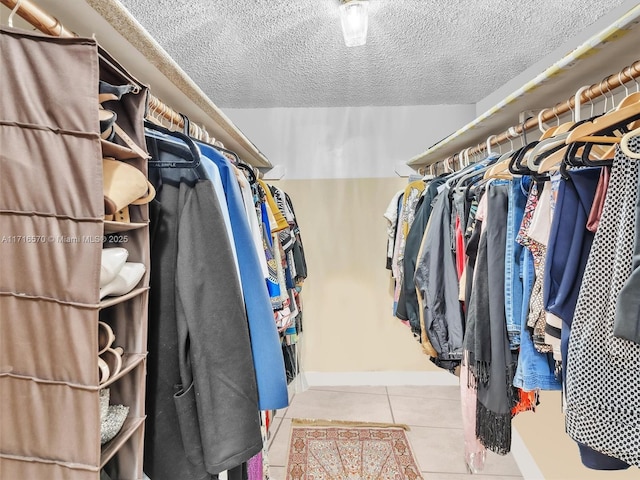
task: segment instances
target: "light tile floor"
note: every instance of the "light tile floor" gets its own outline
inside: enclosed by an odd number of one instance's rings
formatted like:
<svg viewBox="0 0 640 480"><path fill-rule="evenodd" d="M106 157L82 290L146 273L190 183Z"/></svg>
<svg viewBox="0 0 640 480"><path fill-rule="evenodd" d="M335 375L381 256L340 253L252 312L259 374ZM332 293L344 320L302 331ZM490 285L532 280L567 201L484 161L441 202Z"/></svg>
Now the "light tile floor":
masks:
<svg viewBox="0 0 640 480"><path fill-rule="evenodd" d="M511 454L503 457L488 451L484 472L472 475L467 473L463 455L463 439L460 400L458 386L403 386L371 387L313 387L302 393L295 394L288 408L278 411L272 426L269 448L270 473L273 480L285 480L285 469L292 418L404 423L411 427L408 436L425 480L517 480L523 478Z"/></svg>

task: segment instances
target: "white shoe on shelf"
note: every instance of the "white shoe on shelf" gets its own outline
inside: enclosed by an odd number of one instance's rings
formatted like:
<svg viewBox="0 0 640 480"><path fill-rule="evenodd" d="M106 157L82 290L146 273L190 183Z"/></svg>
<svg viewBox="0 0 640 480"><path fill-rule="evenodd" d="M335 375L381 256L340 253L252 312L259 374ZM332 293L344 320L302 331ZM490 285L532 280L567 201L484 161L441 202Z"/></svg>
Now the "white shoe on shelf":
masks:
<svg viewBox="0 0 640 480"><path fill-rule="evenodd" d="M128 257L129 253L125 248L119 247L113 248L104 248L102 251L100 277L100 281L99 285L101 289L104 287L115 279L117 275L124 265Z"/></svg>
<svg viewBox="0 0 640 480"><path fill-rule="evenodd" d="M114 279L103 288L100 289L100 299L101 299L107 296L119 296L124 295L132 290L139 282L143 276L146 270L145 265L141 263L126 262Z"/></svg>

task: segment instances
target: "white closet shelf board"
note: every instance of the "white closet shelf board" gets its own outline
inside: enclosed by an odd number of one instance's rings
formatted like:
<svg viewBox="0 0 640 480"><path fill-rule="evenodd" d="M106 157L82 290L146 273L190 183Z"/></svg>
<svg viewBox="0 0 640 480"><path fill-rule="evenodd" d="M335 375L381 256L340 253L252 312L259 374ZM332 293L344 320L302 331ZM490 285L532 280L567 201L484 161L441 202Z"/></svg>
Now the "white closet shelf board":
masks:
<svg viewBox="0 0 640 480"><path fill-rule="evenodd" d="M173 109L188 116L190 121L204 127L210 135L238 154L242 160L257 167L272 167L269 161L193 81L149 34L139 22L116 0L32 0L30 1L55 18L67 29L83 37L95 37L100 45L105 49L132 74L142 82L149 86L151 93ZM8 7L15 6L16 0L1 0ZM16 15L14 26L22 26L26 22L19 23ZM8 14L7 10L1 13L4 20Z"/></svg>
<svg viewBox="0 0 640 480"><path fill-rule="evenodd" d="M407 165L415 168L431 165L465 149L483 143L491 135L498 134L519 123L519 112L536 111L551 107L572 97L581 86L599 83L606 77L632 64L640 59L640 5L637 5L611 25L595 35L471 122L408 161Z"/></svg>

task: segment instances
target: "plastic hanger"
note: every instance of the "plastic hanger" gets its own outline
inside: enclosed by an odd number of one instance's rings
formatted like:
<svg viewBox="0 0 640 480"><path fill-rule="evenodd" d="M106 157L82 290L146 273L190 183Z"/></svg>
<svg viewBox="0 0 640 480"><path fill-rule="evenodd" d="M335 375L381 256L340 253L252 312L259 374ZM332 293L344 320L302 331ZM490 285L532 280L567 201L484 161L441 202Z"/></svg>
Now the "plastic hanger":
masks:
<svg viewBox="0 0 640 480"><path fill-rule="evenodd" d="M541 136L539 140L543 140L549 137L554 133L558 126L557 125L547 128L548 129L543 128L543 123L542 118L543 114L549 109L544 109L539 112L538 117L538 128L541 132ZM554 114L555 116L555 112L554 110Z"/></svg>
<svg viewBox="0 0 640 480"><path fill-rule="evenodd" d="M466 157L467 159L466 166L463 159L466 152L467 156L470 149L470 147L459 152L458 157L459 165L461 166L460 170L456 172L451 169L449 162L449 158L445 159L445 164L447 168L451 170L453 174L448 177L446 181L447 187L451 187L454 182L468 172L470 168L474 168L475 164L470 164L468 161L468 156Z"/></svg>
<svg viewBox="0 0 640 480"><path fill-rule="evenodd" d="M556 118L557 124L553 126L552 126L544 132L539 140L543 140L552 136L556 131L560 125L560 120L556 112L556 106L552 107L552 112Z"/></svg>
<svg viewBox="0 0 640 480"><path fill-rule="evenodd" d="M477 177L477 180L481 180L484 179L483 174L494 166L499 157L498 155L490 151L485 159L479 161L476 165L482 165L484 162L484 165L469 172L459 178L456 184L456 188L464 188L464 184L469 180ZM492 137L496 137L493 134Z"/></svg>
<svg viewBox="0 0 640 480"><path fill-rule="evenodd" d="M535 160L540 153L554 144L554 135L557 131L560 125L545 130L542 125L542 115L547 110L542 110L538 115L538 128L542 134L539 141L530 143L531 147L526 150L523 157L522 162L526 162L528 169L534 172L537 171L537 165L535 164ZM555 112L555 105L553 111L554 115L558 118Z"/></svg>
<svg viewBox="0 0 640 480"><path fill-rule="evenodd" d="M486 156L488 157L492 156L493 153L491 149L491 141L493 138L497 138L497 135L490 135L487 139L485 143L486 145Z"/></svg>
<svg viewBox="0 0 640 480"><path fill-rule="evenodd" d="M152 156L152 160L148 160L148 166L152 168L197 168L200 164L200 154L198 149L190 137L180 132L172 131L147 120L144 120L144 126L146 131L145 136L147 140L147 146ZM184 144L169 142L162 142L160 138L148 133L153 131L181 140ZM153 158L161 158L160 152L164 152L166 156L170 156L173 160L153 160Z"/></svg>
<svg viewBox="0 0 640 480"><path fill-rule="evenodd" d="M436 175L434 173L434 165L433 164L429 165L429 170L427 174L425 169L425 173L422 178L423 181L428 181L434 179Z"/></svg>
<svg viewBox="0 0 640 480"><path fill-rule="evenodd" d="M514 177L509 171L509 164L511 157L516 151L513 145L512 129L507 132L507 138L510 143L510 150L500 156L490 169L486 171L484 175L484 179L495 178L510 179Z"/></svg>
<svg viewBox="0 0 640 480"><path fill-rule="evenodd" d="M533 172L524 164L524 160L526 152L532 149L538 142L527 143L525 124L529 119L529 117L522 122L521 127L522 134L520 134L522 145L511 158L509 165L509 171L514 175L529 175Z"/></svg>
<svg viewBox="0 0 640 480"><path fill-rule="evenodd" d="M8 26L13 28L13 18L18 10L19 10L21 4L23 0L17 0L15 5L8 16L7 23Z"/></svg>
<svg viewBox="0 0 640 480"><path fill-rule="evenodd" d="M636 128L636 129L629 132L624 135L621 140L620 144L620 148L623 152L626 155L630 158L636 159L640 159L640 153L634 152L630 150L629 143L630 140L635 137L640 136L640 128Z"/></svg>

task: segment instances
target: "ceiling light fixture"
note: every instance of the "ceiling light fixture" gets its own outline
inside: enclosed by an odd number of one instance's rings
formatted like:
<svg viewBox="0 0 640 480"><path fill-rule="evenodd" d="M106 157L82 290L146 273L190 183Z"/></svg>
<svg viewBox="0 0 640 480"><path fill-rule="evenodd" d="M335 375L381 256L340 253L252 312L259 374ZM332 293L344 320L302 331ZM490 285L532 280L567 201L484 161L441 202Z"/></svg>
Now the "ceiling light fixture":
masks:
<svg viewBox="0 0 640 480"><path fill-rule="evenodd" d="M368 1L358 0L342 0L340 7L341 24L345 43L347 47L361 46L366 44L368 24Z"/></svg>

